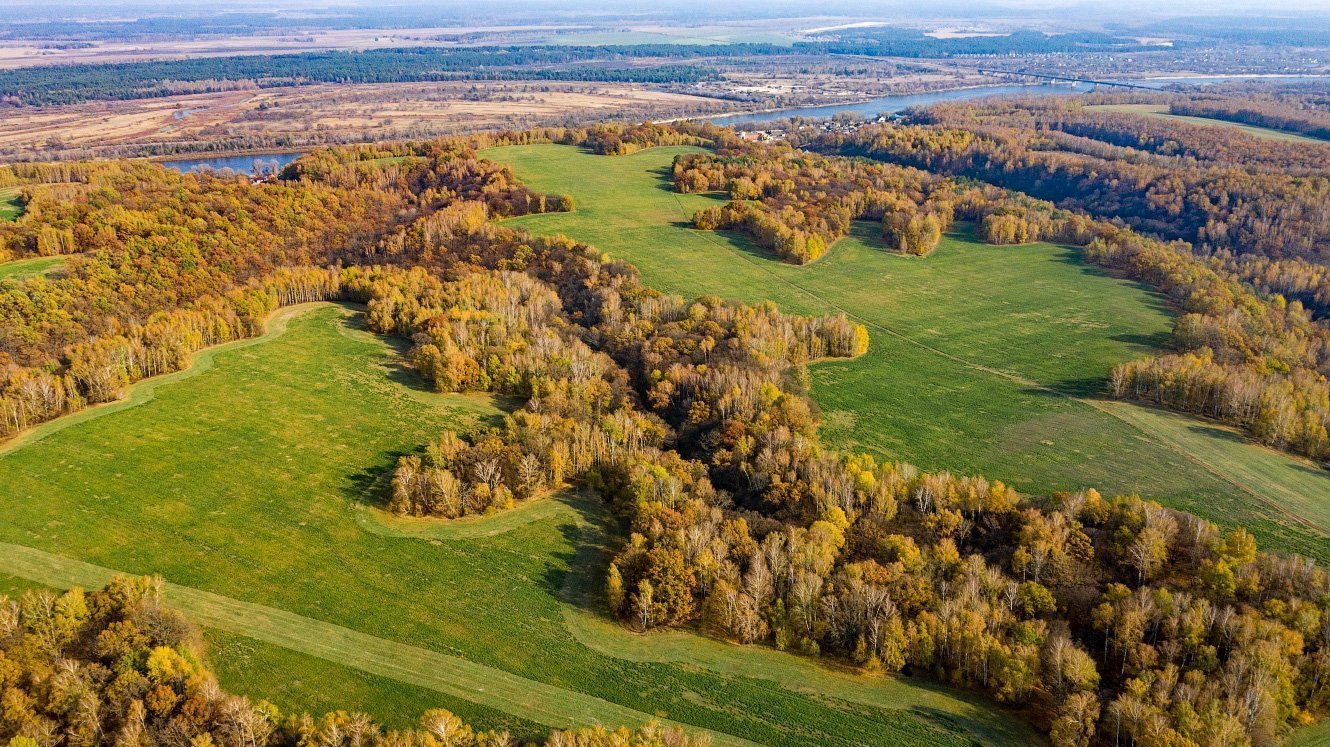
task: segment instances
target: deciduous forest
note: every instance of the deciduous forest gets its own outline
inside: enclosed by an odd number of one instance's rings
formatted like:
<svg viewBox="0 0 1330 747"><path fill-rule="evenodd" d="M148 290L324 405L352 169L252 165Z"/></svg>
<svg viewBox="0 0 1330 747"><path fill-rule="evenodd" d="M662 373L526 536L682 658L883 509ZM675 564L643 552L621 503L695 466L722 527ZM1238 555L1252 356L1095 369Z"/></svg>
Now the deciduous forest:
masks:
<svg viewBox="0 0 1330 747"><path fill-rule="evenodd" d="M186 618L166 605L161 579L118 577L103 589L86 592L78 588L59 595L44 590L26 593L18 599L0 598L0 683L5 691L0 730L14 747L32 747L46 744L187 745L279 745L292 747L315 744L342 747L496 747L514 743L507 733L477 731L449 711L436 709L425 712L414 730L384 730L363 713L331 712L316 719L308 714L283 714L271 705L224 692L203 661L200 632ZM635 731L599 727L551 733L542 743L548 747L693 747L710 744L706 738L691 738L677 729L649 725Z"/></svg>
<svg viewBox="0 0 1330 747"><path fill-rule="evenodd" d="M713 298L669 296L644 285L634 267L567 238L534 236L495 219L576 208L571 197L536 194L475 149L496 144L563 142L612 157L659 144L709 144L710 152L678 157L671 176L678 192L725 192L729 203L691 217L698 229L736 229L791 263L817 261L858 219L880 222L883 250L925 256L954 219L974 221L986 242L1011 246L1041 239L1083 246L1088 259L1158 288L1181 309L1169 353L1114 369L1109 393L1234 422L1263 442L1318 458L1330 455L1330 336L1308 302L1270 292L1293 261L1324 259L1324 176L1270 144L1227 155L1206 148L1202 130L1179 126L1167 149L1142 135L1130 158L1107 159L1118 118L1062 104L944 106L899 124L810 139L806 148L745 142L715 126L607 126L320 150L295 162L275 182L175 173L141 162L7 167L0 184L24 189L24 217L0 228L7 256L71 255L64 272L0 283L0 408L5 435L119 395L131 381L182 368L201 347L258 333L265 315L280 305L330 299L363 304L370 330L407 341L411 365L436 391L503 394L513 405L498 427L444 433L394 464L380 501L395 513L439 521L502 512L571 484L599 496L624 528L603 589L610 613L637 632L675 627L976 690L1019 709L1059 744L1271 744L1325 712L1330 678L1330 574L1309 560L1259 551L1254 537L1132 495L1103 495L1093 489L1024 496L994 476L950 474L823 447L809 390L808 364L866 353L868 330L843 316L805 317ZM286 717L220 691L200 662L189 625L164 608L154 583L122 580L97 593L33 594L0 607L0 737L19 747L76 744L360 745L507 744L501 736L474 733L448 713L430 711L415 731L381 733L362 716ZM690 744L683 734L653 730L550 735L548 744ZM1105 185L1156 182L1148 197Z"/></svg>
<svg viewBox="0 0 1330 747"><path fill-rule="evenodd" d="M868 157L978 180L1017 192L1000 194L980 188L999 203L956 212L981 221L985 240L1011 245L1041 239L1086 246L1088 259L1162 289L1184 310L1174 330L1175 353L1124 365L1113 371L1111 393L1234 423L1265 443L1320 458L1328 449L1330 338L1318 317L1323 311L1325 193L1330 184L1317 162L1319 147L1274 143L1202 126L1167 123L1060 101L933 107L903 125L864 127L850 136L824 136L807 144L816 151Z"/></svg>

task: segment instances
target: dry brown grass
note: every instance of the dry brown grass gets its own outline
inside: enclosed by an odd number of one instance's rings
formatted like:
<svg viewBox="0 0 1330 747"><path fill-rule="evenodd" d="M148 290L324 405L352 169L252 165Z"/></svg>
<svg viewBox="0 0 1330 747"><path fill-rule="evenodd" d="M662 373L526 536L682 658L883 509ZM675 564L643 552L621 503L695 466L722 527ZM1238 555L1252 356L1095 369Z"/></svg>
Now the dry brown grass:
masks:
<svg viewBox="0 0 1330 747"><path fill-rule="evenodd" d="M636 85L608 83L451 83L323 84L302 87L231 91L150 99L10 110L0 120L0 153L15 157L40 152L51 154L93 147L152 145L223 140L252 142L253 147L264 147L265 142L336 142L350 139L415 137L486 128L516 127L613 116L660 117L720 111L725 105L712 99L659 91Z"/></svg>
<svg viewBox="0 0 1330 747"><path fill-rule="evenodd" d="M355 50L417 46L457 46L458 36L508 32L572 30L587 28L583 26L533 26L500 27L452 27L397 29L297 30L281 33L234 36L209 36L191 40L97 41L84 48L57 49L38 41L12 40L0 45L0 69L59 64L114 63L148 60L266 54L283 54L330 50Z"/></svg>

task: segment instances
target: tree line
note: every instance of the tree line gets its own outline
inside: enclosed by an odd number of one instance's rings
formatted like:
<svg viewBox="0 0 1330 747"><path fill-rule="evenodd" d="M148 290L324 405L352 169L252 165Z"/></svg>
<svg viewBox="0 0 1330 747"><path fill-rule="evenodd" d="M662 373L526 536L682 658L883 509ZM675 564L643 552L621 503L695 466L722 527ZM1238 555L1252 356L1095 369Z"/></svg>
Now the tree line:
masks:
<svg viewBox="0 0 1330 747"><path fill-rule="evenodd" d="M200 631L181 614L165 605L162 579L116 576L102 589L90 592L76 588L59 595L45 590L27 592L14 600L0 595L0 740L12 747L52 747L59 745L102 747L514 747L525 744L552 747L704 747L711 739L652 724L637 729L596 727L517 737L504 730L480 731L443 708L427 710L413 729L385 730L364 713L332 712L317 718L307 713L283 713L273 704L226 693L204 663Z"/></svg>
<svg viewBox="0 0 1330 747"><path fill-rule="evenodd" d="M337 234L335 260L297 243L269 258L287 264L216 277L274 284L274 303L327 295L364 302L373 329L410 339L412 363L440 391L500 391L521 403L497 429L442 435L395 466L388 505L404 513L445 517L494 510L568 483L601 494L629 531L607 572L604 596L610 611L636 630L685 625L739 641L837 657L868 669L935 678L1020 706L1060 744L1273 744L1293 725L1313 721L1324 710L1330 671L1330 575L1310 560L1259 552L1253 538L1134 496L1107 497L1090 490L1025 497L995 479L921 471L861 454L832 454L820 444L806 365L821 358L860 355L870 343L865 329L842 318L783 315L771 302L755 306L665 295L644 285L633 267L566 238L538 237L486 219L496 210L536 203L503 169L473 158L475 144L588 139L585 132L544 131L318 154L277 185L234 188L289 216L288 199L368 194L367 204L395 207L372 231ZM1178 334L1223 345L1224 355L1259 355L1304 365L1319 337L1304 310L1267 301L1177 247L989 186L950 186L956 216L1009 215L1043 238L1087 245L1086 255L1156 284L1191 308ZM177 244L190 250L177 264L212 259L214 249L162 226L117 251L145 272L133 294L154 287L154 251ZM100 235L78 227L134 198L99 189L69 227L76 237ZM41 287L19 283L12 314L44 321ZM187 227L192 216L163 189L133 211L150 216L156 202ZM174 189L230 192L232 181L181 176ZM781 154L791 182L805 179L809 205L816 203L813 177L798 177L800 153ZM909 185L924 177L880 164L871 173ZM842 159L809 156L808 166L836 176ZM659 137L724 135L686 128ZM92 267L118 267L99 249ZM340 266L313 268L300 252ZM132 302L112 292L113 308ZM850 188L829 178L828 192Z"/></svg>
<svg viewBox="0 0 1330 747"><path fill-rule="evenodd" d="M19 221L0 223L0 260L59 254L71 254L63 274L0 283L0 439L91 404L115 400L136 380L186 367L193 351L260 333L265 316L279 305L340 297L340 280L295 278L289 268L359 262L365 257L419 250L458 219L474 227L491 218L574 209L570 195L540 195L524 188L506 166L475 157L476 149L498 145L553 141L607 151L670 143L708 143L719 127L618 126L488 133L453 139L319 149L290 165L276 184L251 184L247 179L178 173L141 160L0 166L0 186L23 186L26 205Z"/></svg>
<svg viewBox="0 0 1330 747"><path fill-rule="evenodd" d="M849 231L853 220L880 221L885 242L901 253L924 255L932 251L953 220L952 182L925 172L848 159L830 158L730 138L721 141L715 152L682 156L672 166L675 189L684 193L723 192L731 199L725 206L701 209L691 218L694 227L704 230L731 229L742 232L786 261L801 265L816 260Z"/></svg>
<svg viewBox="0 0 1330 747"><path fill-rule="evenodd" d="M498 225L461 222L392 257L417 269L388 272L367 300L381 330L410 335L425 359L451 359L489 390L517 393L524 402L499 429L468 438L444 433L421 460L399 463L396 480L415 491L403 505L423 505L492 477L507 486L516 470L501 446L537 457L547 486L558 478L599 492L631 529L607 574L604 595L611 611L636 630L689 625L726 638L841 658L869 669L935 677L1027 708L1059 744L1271 744L1324 707L1330 635L1321 600L1330 588L1330 576L1309 560L1261 553L1243 529L1224 532L1200 519L1134 496L1105 497L1092 490L1028 497L986 477L927 473L860 454L830 454L819 444L804 364L822 355L853 355L867 346L866 334L843 320L788 318L769 305L748 307L707 299L686 303L643 287L632 268L568 240L535 237ZM1046 222L1052 239L1075 231L1120 231L1119 242L1148 239L1031 201L1022 209ZM452 307L460 283L481 296ZM476 344L475 323L499 346ZM495 464L478 471L472 453Z"/></svg>
<svg viewBox="0 0 1330 747"><path fill-rule="evenodd" d="M1174 102L1170 106L1170 112L1175 114L1211 118L1251 125L1300 134L1330 141L1330 114L1317 110L1298 109L1272 102L1243 102L1230 99L1198 99Z"/></svg>
<svg viewBox="0 0 1330 747"><path fill-rule="evenodd" d="M0 103L15 106L65 105L95 100L131 100L234 88L238 84L263 88L295 86L313 83L387 83L479 79L502 80L567 80L645 82L696 82L716 75L711 69L677 61L726 56L760 56L790 53L787 47L765 44L694 45L646 44L617 46L534 45L442 48L436 47L313 52L277 55L250 55L136 62L38 66L0 71ZM660 64L643 64L647 60L655 60Z"/></svg>
<svg viewBox="0 0 1330 747"><path fill-rule="evenodd" d="M971 187L956 200L956 216L979 221L981 238L997 244L1042 239L1083 246L1087 260L1121 271L1168 294L1184 312L1175 325L1172 343L1180 354L1159 356L1118 366L1111 374L1110 393L1177 410L1209 416L1241 427L1260 442L1319 459L1330 457L1330 331L1298 297L1325 298L1316 252L1284 260L1239 242L1241 248L1197 247L1178 240L1167 242L1089 215L1112 212L1112 201L1082 212L1079 198L1051 203L992 188ZM1037 164L1042 191L1053 191L1069 172L1051 161L1060 155L1031 151L1013 156L987 134L949 127L886 124L862 127L850 136L825 135L807 145L824 152L867 156L894 162L931 165L949 173L979 174L1003 185L1023 186L1022 168L1001 159L1025 157L1027 165ZM1304 201L1278 210L1278 218L1263 219L1262 226L1286 223L1278 232L1298 230L1308 239L1330 224L1315 217L1327 208L1310 197L1330 185L1325 177L1288 178L1278 177L1288 188L1308 185ZM1186 205L1228 214L1207 219L1211 236L1223 233L1220 219L1246 222L1250 203L1227 196L1217 203L1198 196L1185 199ZM1148 187L1145 194L1167 235L1168 222L1187 213ZM1088 163L1071 171L1102 188L1142 196L1125 188L1133 182L1106 179ZM1176 186L1184 183L1191 173L1184 169L1167 177L1162 169L1157 177ZM1095 160L1106 171L1136 168L1136 163ZM1292 299L1274 291L1281 287L1298 290ZM1276 201L1277 194L1252 199ZM968 164L989 164L973 171Z"/></svg>
<svg viewBox="0 0 1330 747"><path fill-rule="evenodd" d="M912 113L908 126L864 128L845 138L825 138L829 152L863 155L950 175L982 180L1099 217L1121 220L1145 233L1191 242L1199 251L1226 250L1236 253L1324 262L1330 255L1330 182L1323 166L1330 146L1274 142L1217 128L1085 108L1081 103L1047 99L1012 102L940 104Z"/></svg>
<svg viewBox="0 0 1330 747"><path fill-rule="evenodd" d="M1141 44L1137 39L1096 32L1082 32L1051 34L1033 30L1023 29L1004 34L948 38L939 38L919 30L896 27L864 27L841 30L838 34L839 40L818 45L830 53L860 55L921 58L948 58L960 56L987 55L1009 56L1018 55L1068 54L1100 52L1141 52L1161 49L1158 45ZM812 46L805 43L795 46Z"/></svg>
<svg viewBox="0 0 1330 747"><path fill-rule="evenodd" d="M455 46L335 51L31 67L0 71L0 104L15 106L63 105L96 100L128 100L249 87L266 88L321 83L380 83L475 79L504 80L557 80L691 83L717 76L715 70L691 61L724 58L741 60L777 56L857 55L879 57L942 57L983 54L1075 53L1150 49L1126 39L1090 33L1048 35L1037 31L1020 31L1000 36L938 39L912 29L846 29L838 41L801 41L789 46L761 43L692 44Z"/></svg>
<svg viewBox="0 0 1330 747"><path fill-rule="evenodd" d="M337 285L312 293L294 291L286 267L346 262L418 213L455 200L475 201L496 216L571 209L571 198L538 196L521 187L506 167L477 159L465 146L416 143L382 148L364 147L310 155L279 184L250 184L247 179L180 174L147 162L102 162L91 164L17 165L0 170L0 183L31 184L24 214L17 222L0 224L0 258L74 253L61 275L0 282L0 438L91 404L115 400L133 381L185 367L193 351L259 333L265 316L279 305L329 297ZM307 171L319 174L321 180L301 179Z"/></svg>

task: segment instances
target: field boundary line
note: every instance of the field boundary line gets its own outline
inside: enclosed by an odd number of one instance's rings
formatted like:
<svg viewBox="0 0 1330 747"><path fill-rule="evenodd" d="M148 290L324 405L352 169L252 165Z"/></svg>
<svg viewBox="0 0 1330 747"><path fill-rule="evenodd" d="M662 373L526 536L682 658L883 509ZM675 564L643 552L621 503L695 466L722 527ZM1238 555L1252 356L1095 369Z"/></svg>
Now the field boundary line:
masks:
<svg viewBox="0 0 1330 747"><path fill-rule="evenodd" d="M159 387L192 378L212 369L217 355L223 352L250 347L276 339L285 334L291 321L322 306L342 306L332 301L316 301L285 306L275 310L264 320L264 333L203 348L192 355L187 366L177 371L141 379L128 387L126 396L116 400L91 406L30 427L0 444L0 458L27 445L38 442L69 427L147 403L153 400Z"/></svg>
<svg viewBox="0 0 1330 747"><path fill-rule="evenodd" d="M978 695L892 675L875 677L829 659L803 656L762 644L741 644L713 637L697 629L685 628L652 632L648 635L630 632L600 610L607 609L598 594L599 574L613 557L611 527L614 518L605 504L594 497L575 492L565 497L565 505L572 508L579 546L556 596L562 601L562 627L582 645L614 659L693 667L728 677L742 676L777 691L807 695L827 694L846 703L884 711L893 711L929 724L928 717L915 711L920 708L933 708L950 714L949 725L978 745L991 741L994 734L1002 735L1004 744L1045 745L1049 742L1031 728L1030 722L991 702L980 702ZM915 734L917 744L951 744L947 741L924 741Z"/></svg>
<svg viewBox="0 0 1330 747"><path fill-rule="evenodd" d="M602 724L610 728L639 726L652 721L710 735L715 745L726 747L748 747L757 743L729 734L664 719L604 699L541 682L469 660L378 637L290 612L167 582L166 587L167 602L203 626L251 638L331 662L480 704L553 728L571 728ZM81 587L95 589L105 585L118 571L21 545L0 542L0 570L43 585L59 588Z"/></svg>

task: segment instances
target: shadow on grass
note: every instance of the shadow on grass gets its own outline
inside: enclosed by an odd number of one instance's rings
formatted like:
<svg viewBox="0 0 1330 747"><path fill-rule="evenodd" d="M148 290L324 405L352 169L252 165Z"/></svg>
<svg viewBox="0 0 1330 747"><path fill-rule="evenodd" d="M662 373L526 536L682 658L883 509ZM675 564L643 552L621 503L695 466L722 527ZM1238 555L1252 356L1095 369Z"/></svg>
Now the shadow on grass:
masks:
<svg viewBox="0 0 1330 747"><path fill-rule="evenodd" d="M605 574L614 553L615 540L624 534L619 523L597 495L585 490L566 491L553 499L563 501L577 512L580 522L567 522L558 529L570 547L575 548L574 552L555 556L567 564L550 564L542 575L542 587L555 599L609 620L603 594Z"/></svg>
<svg viewBox="0 0 1330 747"><path fill-rule="evenodd" d="M1179 309L1158 289L1143 282L1126 277L1120 273L1091 263L1086 259L1082 248L1073 246L1058 244L1059 251L1054 255L1057 261L1076 267L1084 275L1102 278L1108 278L1124 283L1141 292L1144 297L1143 303L1151 310L1173 318L1179 315Z"/></svg>
<svg viewBox="0 0 1330 747"><path fill-rule="evenodd" d="M567 522L558 527L559 533L571 551L561 551L550 554L551 562L546 565L539 578L539 587L551 597L589 611L604 611L603 606L598 610L594 606L595 599L586 599L587 594L569 595L570 577L582 574L604 578L597 570L608 565L610 557L608 548L593 544L590 551L586 552L585 533L575 522ZM575 506L577 499L566 501ZM566 500L560 496L549 500ZM587 567L581 565L585 563L593 564Z"/></svg>
<svg viewBox="0 0 1330 747"><path fill-rule="evenodd" d="M1192 433L1237 444L1244 444L1253 443L1248 439L1243 437L1236 432L1204 422L1188 424L1188 430ZM1185 416L1198 417L1198 416L1182 413Z"/></svg>
<svg viewBox="0 0 1330 747"><path fill-rule="evenodd" d="M1171 333L1167 331L1160 331L1153 333L1122 333L1110 336L1110 340L1124 343L1156 352L1165 352L1169 347Z"/></svg>
<svg viewBox="0 0 1330 747"><path fill-rule="evenodd" d="M649 170L649 173L656 177L655 180L655 188L673 194L678 194L673 181L673 164Z"/></svg>
<svg viewBox="0 0 1330 747"><path fill-rule="evenodd" d="M1051 383L1049 387L1053 392L1031 388L1023 389L1024 393L1035 394L1040 393L1050 396L1056 395L1078 397L1094 397L1107 394L1108 380L1106 376L1091 376L1066 379Z"/></svg>
<svg viewBox="0 0 1330 747"><path fill-rule="evenodd" d="M960 739L969 739L969 744L973 747L983 747L985 743L973 738L973 731L966 729L964 720L946 712L935 708L915 705L910 707L907 711L909 715L923 722L947 732L950 736ZM933 690L955 696L955 691L948 691L941 688L930 687L931 683L915 678L911 678L911 683L921 688Z"/></svg>
<svg viewBox="0 0 1330 747"><path fill-rule="evenodd" d="M1320 464L1313 466L1299 462L1293 464L1294 469L1306 474L1330 480L1330 464Z"/></svg>
<svg viewBox="0 0 1330 747"><path fill-rule="evenodd" d="M718 244L723 243L727 247L763 265L786 265L773 251L760 247L751 239L742 233L732 230L718 230L711 232Z"/></svg>
<svg viewBox="0 0 1330 747"><path fill-rule="evenodd" d="M1105 380L1101 378L1082 378L1078 379L1068 379L1051 383L1046 386L1022 386L1016 390L1017 394L1062 403L1069 403L1069 398L1092 396L1103 394Z"/></svg>
<svg viewBox="0 0 1330 747"><path fill-rule="evenodd" d="M1192 433L1233 443L1260 448L1265 448L1255 440L1237 430L1203 421L1190 424L1187 429ZM1278 452L1280 456L1284 458L1289 466L1307 474L1330 479L1330 465L1314 463L1309 465L1303 458ZM1186 413L1179 413L1184 416L1194 418L1199 416Z"/></svg>
<svg viewBox="0 0 1330 747"><path fill-rule="evenodd" d="M389 381L414 391L431 394L437 393L408 363L408 355L412 347L412 342L396 336L379 334L368 327L363 307L347 304L346 306L358 312L345 320L344 324L350 329L367 335L371 335L390 349L394 354L384 365L389 370L388 377Z"/></svg>
<svg viewBox="0 0 1330 747"><path fill-rule="evenodd" d="M399 460L403 457L413 454L419 456L424 454L424 444L411 451L397 451L384 454L382 459L377 463L348 476L344 492L349 501L368 507L386 509L391 499L393 473Z"/></svg>

